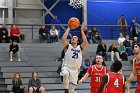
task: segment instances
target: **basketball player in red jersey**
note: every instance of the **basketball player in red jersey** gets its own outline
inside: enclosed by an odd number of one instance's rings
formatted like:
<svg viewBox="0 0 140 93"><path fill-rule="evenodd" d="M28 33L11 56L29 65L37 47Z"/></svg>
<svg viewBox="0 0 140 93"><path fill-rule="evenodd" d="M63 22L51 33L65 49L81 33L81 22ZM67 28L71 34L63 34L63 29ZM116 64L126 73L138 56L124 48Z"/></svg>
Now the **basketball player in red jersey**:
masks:
<svg viewBox="0 0 140 93"><path fill-rule="evenodd" d="M91 90L90 88L90 93L98 93L98 89L102 81L102 76L107 73L108 73L108 69L104 66L102 65L103 59L104 58L100 55L96 55L96 61L95 59L96 63L96 64L91 66L91 67L88 68L87 72L81 79L80 81L79 79L79 83L82 83L90 74L91 76L90 82ZM105 91L101 92L104 93L105 93Z"/></svg>
<svg viewBox="0 0 140 93"><path fill-rule="evenodd" d="M138 83L137 88L135 92L136 93L140 93L140 43L138 43L134 45L134 49L135 59L133 61L133 70L129 78L126 82L126 84L127 84L133 80L135 76L136 78L137 76Z"/></svg>
<svg viewBox="0 0 140 93"><path fill-rule="evenodd" d="M125 79L123 75L122 74L121 67L122 69L122 63L119 61L117 60L116 59L112 65L112 72L110 72L104 75L102 79L102 82L98 90L98 93L102 93L103 88L106 87L106 92L104 93L125 93ZM128 92L126 93L130 93L129 86L127 85Z"/></svg>

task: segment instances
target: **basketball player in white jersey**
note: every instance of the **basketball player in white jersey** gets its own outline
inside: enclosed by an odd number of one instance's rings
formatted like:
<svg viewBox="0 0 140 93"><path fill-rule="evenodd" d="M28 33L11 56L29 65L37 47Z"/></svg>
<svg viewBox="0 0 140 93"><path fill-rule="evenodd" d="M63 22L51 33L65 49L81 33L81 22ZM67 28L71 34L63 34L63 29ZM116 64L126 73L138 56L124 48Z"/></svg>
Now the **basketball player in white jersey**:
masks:
<svg viewBox="0 0 140 93"><path fill-rule="evenodd" d="M65 93L76 93L75 90L77 84L78 78L78 70L79 70L82 63L82 50L83 52L86 48L88 44L88 42L84 32L85 25L83 22L81 29L81 33L83 41L81 45L78 45L78 38L77 36L73 36L70 42L71 42L70 44L67 40L67 37L71 29L72 28L68 27L64 34L62 38L62 43L64 47L65 51L65 55L64 60L62 67L62 70L60 74L61 75L63 76L63 82Z"/></svg>

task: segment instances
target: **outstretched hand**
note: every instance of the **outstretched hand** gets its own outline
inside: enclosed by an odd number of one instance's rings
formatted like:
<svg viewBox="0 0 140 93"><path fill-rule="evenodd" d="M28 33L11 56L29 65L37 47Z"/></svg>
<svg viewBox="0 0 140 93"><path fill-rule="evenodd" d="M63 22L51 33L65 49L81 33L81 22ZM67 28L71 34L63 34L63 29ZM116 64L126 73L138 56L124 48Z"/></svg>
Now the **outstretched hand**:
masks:
<svg viewBox="0 0 140 93"><path fill-rule="evenodd" d="M78 82L79 84L83 84L81 83L84 81L80 80Z"/></svg>
<svg viewBox="0 0 140 93"><path fill-rule="evenodd" d="M125 86L127 89L127 93L130 93L129 84L129 82L127 81L125 82Z"/></svg>

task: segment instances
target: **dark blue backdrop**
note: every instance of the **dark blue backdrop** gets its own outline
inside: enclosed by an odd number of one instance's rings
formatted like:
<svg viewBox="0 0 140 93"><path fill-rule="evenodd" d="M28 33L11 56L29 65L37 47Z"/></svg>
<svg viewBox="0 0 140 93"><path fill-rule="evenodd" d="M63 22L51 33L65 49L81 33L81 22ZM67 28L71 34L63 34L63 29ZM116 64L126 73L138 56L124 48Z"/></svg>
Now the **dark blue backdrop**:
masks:
<svg viewBox="0 0 140 93"><path fill-rule="evenodd" d="M140 13L139 11L140 5L140 1L138 0L105 0L107 1L99 0L87 0L87 10L88 24L91 25L117 25L118 20L122 14L126 16L125 17L129 26L131 23L132 18L135 16L137 16L139 22L140 16L139 17ZM60 19L62 24L67 24L68 19L74 16L80 19L80 23L82 19L82 9L74 9L68 5L69 1L70 0L60 0L60 2L53 8L51 12L55 15L57 15L59 19ZM119 28L109 27L97 27L99 28L102 35L103 39L116 39L118 36L119 32ZM49 8L50 8L56 0L45 0L45 2L44 2L48 9ZM46 24L50 24L52 17L49 15L48 14L45 18L45 22ZM75 34L77 34L76 31L72 33ZM63 31L63 29L61 33L62 35ZM128 31L129 33L129 30Z"/></svg>
<svg viewBox="0 0 140 93"><path fill-rule="evenodd" d="M140 7L140 1L138 0L107 0L103 2L102 1L104 0L88 0L87 4L87 8L88 24L95 25L99 25L103 24L108 25L117 25L118 21L118 20L122 14L126 16L125 17L129 26L131 23L132 18L135 16L138 18L138 22L140 18L139 14L140 15L139 9ZM119 29L115 28L106 28L102 27L101 29L100 27L101 33L104 39L116 39L118 37ZM113 2L108 2L110 1L115 1Z"/></svg>
<svg viewBox="0 0 140 93"><path fill-rule="evenodd" d="M75 9L72 7L67 4L69 4L69 0L60 0L60 2L53 8L51 12L55 15L57 15L60 20L61 20L61 24L67 24L68 20L72 17L77 17L80 21L81 23L82 17L82 9ZM49 8L54 4L56 0L45 0L44 3L45 4L47 8ZM45 22L46 24L50 24L52 19L53 18L49 15L48 14L45 18ZM75 31L71 31L72 34L75 35L79 33L80 32L76 29L78 31L73 32ZM62 28L61 31L60 35L62 35L64 32Z"/></svg>

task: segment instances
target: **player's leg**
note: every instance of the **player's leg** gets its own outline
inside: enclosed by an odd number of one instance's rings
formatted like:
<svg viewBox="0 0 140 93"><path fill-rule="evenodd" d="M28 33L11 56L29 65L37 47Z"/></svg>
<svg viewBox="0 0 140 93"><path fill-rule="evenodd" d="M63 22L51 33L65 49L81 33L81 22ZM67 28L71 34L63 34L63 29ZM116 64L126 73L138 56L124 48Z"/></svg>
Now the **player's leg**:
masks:
<svg viewBox="0 0 140 93"><path fill-rule="evenodd" d="M114 51L111 51L111 61L114 61Z"/></svg>
<svg viewBox="0 0 140 93"><path fill-rule="evenodd" d="M76 85L72 83L71 84L70 82L69 87L68 89L69 93L78 93L76 92L75 91Z"/></svg>
<svg viewBox="0 0 140 93"><path fill-rule="evenodd" d="M63 84L65 91L65 93L68 93L69 83L69 71L67 69L63 69L65 70L62 70L61 74L63 77Z"/></svg>
<svg viewBox="0 0 140 93"><path fill-rule="evenodd" d="M78 75L78 70L69 70L70 72L70 76L68 77L70 77L69 81L70 79L69 88L69 93L78 93L75 91L76 85L77 87Z"/></svg>

